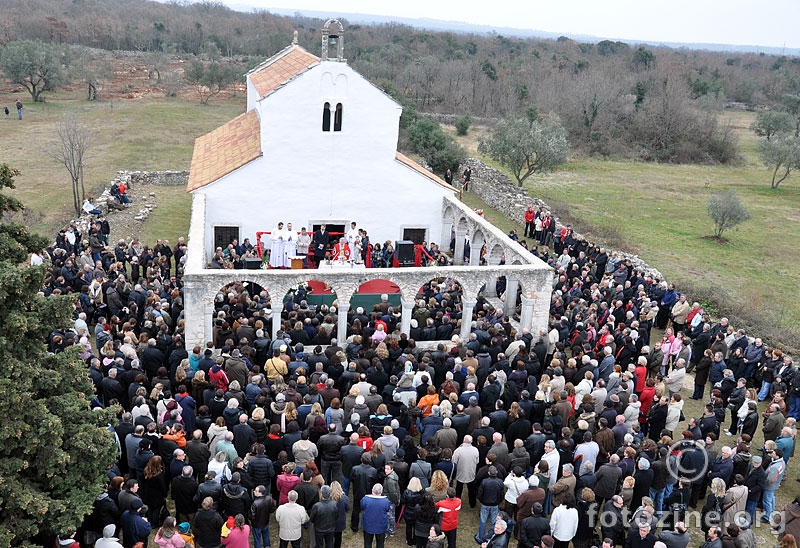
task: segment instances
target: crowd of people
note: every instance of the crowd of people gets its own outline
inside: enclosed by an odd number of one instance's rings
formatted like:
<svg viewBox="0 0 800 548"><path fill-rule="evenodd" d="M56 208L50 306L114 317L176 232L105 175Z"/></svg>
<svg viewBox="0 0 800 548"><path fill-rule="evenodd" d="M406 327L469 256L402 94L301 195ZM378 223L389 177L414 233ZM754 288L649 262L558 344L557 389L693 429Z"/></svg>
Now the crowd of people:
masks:
<svg viewBox="0 0 800 548"><path fill-rule="evenodd" d="M508 317L481 297L472 318L462 317L460 287L451 279L432 280L417 295L410 334L400 333L400 314L383 295L371 310L348 310L348 333L339 333L336 306L309 306L302 285L273 318L269 294L240 282L224 288L215 301L213 341L185 341L183 330L182 267L187 249L182 239L173 247L164 239L151 248L135 240L107 247L108 224L98 215L85 239L71 224L48 251L51 271L42 294L78 293L73 325L53 332L47 342L51 353L78 345L96 391L95 406L117 406L120 421L113 427L121 455L85 524L86 538L108 548L121 533L124 548L144 542L156 527L158 546L180 548L189 537L197 548L271 546L270 523L276 521L280 545L340 546L345 529L363 533L365 547L380 546L402 528L406 544L420 548L453 548L474 540L483 548L597 546L686 548L690 528L699 526L707 537L706 548L755 547L754 529L763 521L782 528L781 546L792 548L800 500L778 513L774 501L795 448L796 421L800 413L800 379L790 357L692 305L673 286L639 273L629 262L562 231L553 240L555 255L541 254L556 270L548 332L517 331ZM479 515L478 531L457 534L461 512L468 506ZM689 384L695 385L690 397L705 403L701 416L682 416ZM467 341L458 336L463 321L472 325ZM277 338L269 337L277 320Z"/></svg>

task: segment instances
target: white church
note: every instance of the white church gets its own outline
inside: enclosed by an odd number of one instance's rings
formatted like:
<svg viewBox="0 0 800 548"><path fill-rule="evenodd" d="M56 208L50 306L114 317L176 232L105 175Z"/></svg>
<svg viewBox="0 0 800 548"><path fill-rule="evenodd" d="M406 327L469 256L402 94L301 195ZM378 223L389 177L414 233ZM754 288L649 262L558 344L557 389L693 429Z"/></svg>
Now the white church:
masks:
<svg viewBox="0 0 800 548"><path fill-rule="evenodd" d="M295 41L247 74L247 112L196 140L187 188L192 194L192 209L185 277L185 314L187 345L211 340L214 296L227 284L237 281L251 281L269 291L273 315L282 309L282 298L289 289L311 279L323 281L336 293L340 322L345 323L350 299L362 283L380 278L396 283L401 289L402 330L408 333L414 300L421 286L436 277L454 278L462 285L465 315L473 307L482 285L493 290L495 277L506 276L512 289L507 292L507 311L513 309L518 281L522 289L522 326L538 330L547 326L552 275L550 268L458 200L455 189L397 150L401 105L351 68L344 58L344 30L339 22L331 19L322 30L321 57L311 54ZM216 248L247 238L254 244L270 240L266 234L280 222L293 223L293 231L305 226L311 233L324 223L331 232L347 230L353 221L368 232L372 242L405 240L435 242L447 249L454 228L457 242L471 241L470 265L464 265L463 244L455 246L454 266L429 268L293 270L213 270L208 263ZM486 244L488 266L477 266L481 248ZM462 328L462 334L469 334L469 323Z"/></svg>

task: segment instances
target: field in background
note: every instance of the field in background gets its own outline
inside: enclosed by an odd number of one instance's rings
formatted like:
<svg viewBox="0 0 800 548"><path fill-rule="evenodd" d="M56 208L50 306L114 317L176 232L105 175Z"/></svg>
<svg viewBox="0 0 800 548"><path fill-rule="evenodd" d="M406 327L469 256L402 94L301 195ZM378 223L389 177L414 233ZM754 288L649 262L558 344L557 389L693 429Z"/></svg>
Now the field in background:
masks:
<svg viewBox="0 0 800 548"><path fill-rule="evenodd" d="M169 98L117 99L109 101L87 102L79 92L62 92L48 98L48 103L31 104L29 95L20 93L0 93L0 108L8 104L13 112L10 117L0 119L0 161L20 170L16 190L10 193L24 202L27 208L22 220L36 231L51 237L73 214L71 186L67 171L43 151L55 140L54 125L63 113L69 112L93 131L94 139L85 159L85 181L87 193L96 195L108 185L118 170L188 170L195 139L235 117L244 110L244 97L218 100L209 105L200 105L197 99ZM188 231L190 198L183 187L159 187L148 189L158 193L159 205L138 235L146 242L153 243L156 237L168 237L171 241ZM12 104L19 97L25 104L23 121L18 121ZM134 199L139 198L138 189L132 189ZM114 234L121 237L129 237L135 234Z"/></svg>
<svg viewBox="0 0 800 548"><path fill-rule="evenodd" d="M530 177L524 185L530 194L547 202L565 222L571 222L591 240L634 252L685 290L712 297L744 312L756 312L769 316L777 327L795 330L800 326L800 305L794 297L800 289L800 274L796 267L800 260L800 252L795 239L800 232L800 177L793 175L776 190L770 188L770 172L758 161L756 136L747 129L756 116L748 112L723 112L722 119L730 121L739 140L742 160L737 166L658 164L590 158L573 158L555 173ZM713 233L713 225L706 214L707 198L714 193L724 192L733 187L754 218L726 234L727 243L719 244L709 238ZM485 134L485 128L476 128L458 139L471 155L478 156L476 135Z"/></svg>

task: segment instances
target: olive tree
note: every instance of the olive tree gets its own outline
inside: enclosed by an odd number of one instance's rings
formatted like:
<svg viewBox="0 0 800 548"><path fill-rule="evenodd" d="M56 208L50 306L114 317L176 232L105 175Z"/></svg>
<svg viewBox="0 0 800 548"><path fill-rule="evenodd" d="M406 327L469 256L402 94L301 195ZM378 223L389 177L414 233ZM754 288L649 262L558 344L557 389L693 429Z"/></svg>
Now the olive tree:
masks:
<svg viewBox="0 0 800 548"><path fill-rule="evenodd" d="M724 231L734 227L751 218L750 214L739 199L734 189L730 189L727 193L721 194L714 194L709 197L707 208L707 213L715 225L714 234L716 238L721 238Z"/></svg>
<svg viewBox="0 0 800 548"><path fill-rule="evenodd" d="M53 91L65 80L67 60L67 50L63 47L38 40L20 40L11 42L5 46L0 54L0 68L6 77L16 83L25 87L30 94L33 101L38 102L43 100L42 93L46 91Z"/></svg>
<svg viewBox="0 0 800 548"><path fill-rule="evenodd" d="M792 115L787 112L777 111L762 111L757 114L756 121L751 124L750 129L760 136L764 136L769 141L771 137L785 133L788 133L794 129L794 119Z"/></svg>
<svg viewBox="0 0 800 548"><path fill-rule="evenodd" d="M528 117L499 120L491 137L480 140L478 149L480 153L486 154L509 169L520 186L531 174L550 171L565 162L569 147L565 130L558 120L553 117L544 120L532 119Z"/></svg>
<svg viewBox="0 0 800 548"><path fill-rule="evenodd" d="M795 170L800 169L800 137L786 137L776 138L762 141L759 146L759 151L762 162L772 171L771 188L777 189L782 182Z"/></svg>

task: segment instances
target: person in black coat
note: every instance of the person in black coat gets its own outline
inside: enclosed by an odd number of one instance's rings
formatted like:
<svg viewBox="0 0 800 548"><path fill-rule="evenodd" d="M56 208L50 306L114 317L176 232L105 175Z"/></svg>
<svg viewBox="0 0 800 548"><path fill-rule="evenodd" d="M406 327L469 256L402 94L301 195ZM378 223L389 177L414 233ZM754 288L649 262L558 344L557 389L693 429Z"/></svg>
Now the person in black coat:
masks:
<svg viewBox="0 0 800 548"><path fill-rule="evenodd" d="M267 486L271 484L272 480L275 475L273 462L265 455L265 448L263 444L257 444L255 448L255 454L250 460L248 466L248 471L250 479L253 485L262 485Z"/></svg>
<svg viewBox="0 0 800 548"><path fill-rule="evenodd" d="M649 495L649 490L652 483L654 473L651 469L649 460L643 457L638 460L637 470L634 475L635 484L631 501L630 508L632 512L641 506L642 498Z"/></svg>
<svg viewBox="0 0 800 548"><path fill-rule="evenodd" d="M172 497L175 503L176 518L178 522L187 521L194 515L197 509L197 505L193 499L198 489L198 484L194 477L194 473L191 466L184 466L181 475L174 478L171 483L171 491Z"/></svg>
<svg viewBox="0 0 800 548"><path fill-rule="evenodd" d="M250 496L247 489L241 485L241 474L238 472L234 472L229 483L222 487L222 494L220 503L222 512L225 516L248 515L251 504Z"/></svg>
<svg viewBox="0 0 800 548"><path fill-rule="evenodd" d="M221 543L220 533L224 520L220 514L214 510L214 501L209 496L201 500L201 509L195 514L192 529L195 539L195 546L199 547L218 547Z"/></svg>
<svg viewBox="0 0 800 548"><path fill-rule="evenodd" d="M550 535L551 532L549 522L543 515L543 509L542 504L537 502L533 504L532 511L532 515L523 519L520 526L519 541L518 548L538 548L541 544L541 538L546 535Z"/></svg>
<svg viewBox="0 0 800 548"><path fill-rule="evenodd" d="M662 397L657 404L655 402L650 408L648 415L649 432L648 437L652 440L656 442L660 441L662 431L665 427L667 418L668 407L666 398Z"/></svg>

